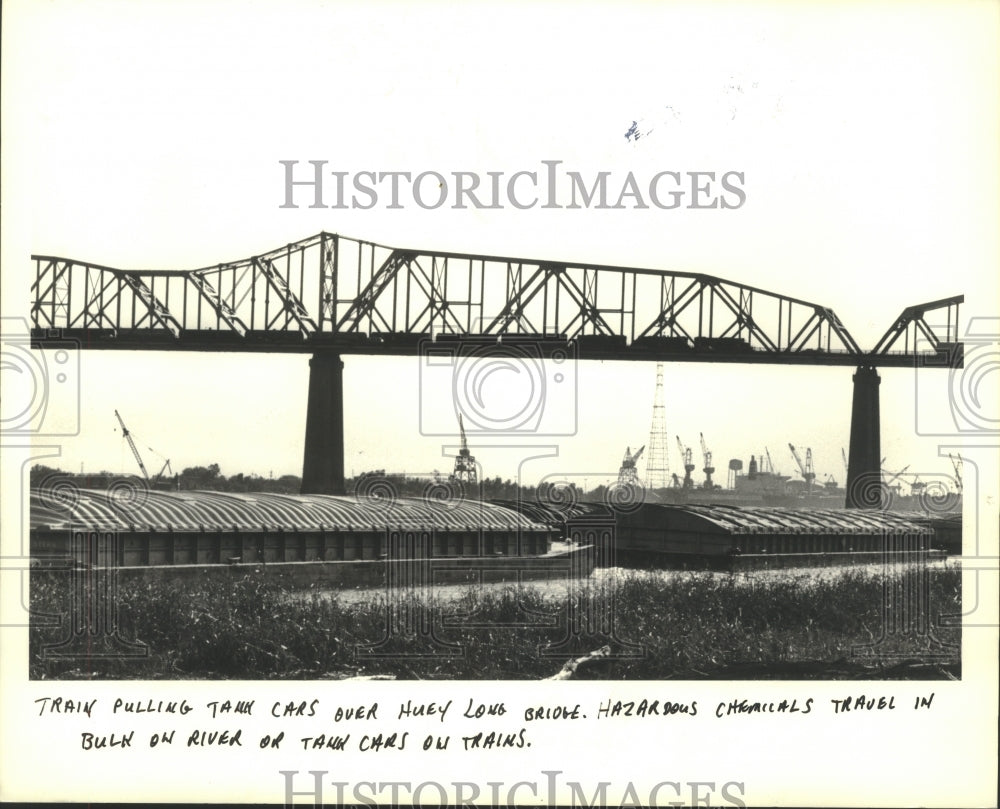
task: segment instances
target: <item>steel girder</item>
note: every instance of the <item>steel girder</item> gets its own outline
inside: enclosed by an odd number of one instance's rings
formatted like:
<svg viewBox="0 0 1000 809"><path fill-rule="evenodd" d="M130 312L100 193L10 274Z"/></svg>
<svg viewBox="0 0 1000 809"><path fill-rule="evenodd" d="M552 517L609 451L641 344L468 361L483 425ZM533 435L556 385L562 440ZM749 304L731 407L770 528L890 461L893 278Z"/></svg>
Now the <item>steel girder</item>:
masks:
<svg viewBox="0 0 1000 809"><path fill-rule="evenodd" d="M169 335L191 347L214 345L226 334L226 350L240 350L241 341L266 338L273 350L301 350L304 343L341 336L356 346L376 342L406 346L420 337L453 336L555 338L623 352L683 352L770 361L860 363L887 356L899 337L916 329L927 339L932 352L948 344L961 296L906 309L872 352L863 351L831 308L708 275L638 268L390 248L329 233L324 233L245 260L185 271L119 269L55 257L35 256L32 315L36 331L58 329L88 332L88 343L114 340L123 333ZM923 317L926 312L948 306L948 335L941 339ZM917 356L916 342L907 338L905 353Z"/></svg>
<svg viewBox="0 0 1000 809"><path fill-rule="evenodd" d="M964 302L964 295L906 307L874 347L872 354L886 356L902 336L904 345L903 353L908 354L917 352L921 337L936 353L958 345L959 305ZM925 317L929 312L936 312L944 309L944 315L931 324Z"/></svg>

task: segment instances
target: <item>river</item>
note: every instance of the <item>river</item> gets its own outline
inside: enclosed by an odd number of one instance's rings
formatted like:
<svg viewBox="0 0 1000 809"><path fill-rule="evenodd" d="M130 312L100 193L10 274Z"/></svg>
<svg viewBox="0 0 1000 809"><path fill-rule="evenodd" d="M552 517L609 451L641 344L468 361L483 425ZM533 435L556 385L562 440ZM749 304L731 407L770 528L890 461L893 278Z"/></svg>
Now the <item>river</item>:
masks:
<svg viewBox="0 0 1000 809"><path fill-rule="evenodd" d="M647 576L663 581L681 581L693 577L731 578L739 584L750 586L757 582L781 580L797 580L803 585L832 579L854 573L879 574L881 566L876 564L829 565L827 566L752 570L732 572L724 571L698 571L667 569L655 570L621 567L595 569L586 579L568 579L563 577L546 580L532 580L521 583L505 582L478 584L437 584L427 588L427 594L444 603L457 601L471 591L499 593L508 588L519 587L535 590L547 598L562 601L571 593L587 586L600 587L633 575ZM367 587L355 586L310 591L310 595L338 598L341 602L347 604L378 599L387 595L386 587ZM930 571L961 567L961 557L950 557L925 563ZM892 572L898 572L907 568L916 569L919 563L907 565L892 565Z"/></svg>

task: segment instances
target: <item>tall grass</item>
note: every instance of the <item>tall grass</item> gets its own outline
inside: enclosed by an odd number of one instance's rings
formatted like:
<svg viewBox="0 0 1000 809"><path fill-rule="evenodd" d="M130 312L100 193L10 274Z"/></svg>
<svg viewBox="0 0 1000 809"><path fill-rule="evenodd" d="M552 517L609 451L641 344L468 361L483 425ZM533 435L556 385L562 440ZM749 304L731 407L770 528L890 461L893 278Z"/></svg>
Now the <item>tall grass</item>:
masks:
<svg viewBox="0 0 1000 809"><path fill-rule="evenodd" d="M290 592L253 574L229 583L124 582L118 587L117 621L121 636L147 644L146 657L112 659L54 658L43 649L67 637L67 626L47 627L35 620L30 631L30 671L33 678L323 678L387 673L402 678L529 679L551 676L568 660L608 644L617 656L580 674L614 679L867 677L952 676L960 675L960 628L938 628L939 616L961 613L960 571L907 572L890 581L877 573L851 570L835 577L751 578L694 573L667 580L652 573L634 572L602 582L575 582L567 595L553 597L533 588L469 589L460 599L444 602L413 596L389 600L384 593L348 603L318 590ZM885 612L887 587L916 588L918 575L929 575L927 626L892 632L892 615ZM32 610L65 615L71 606L65 579L54 573L32 574ZM858 654L858 647L867 644L872 654Z"/></svg>

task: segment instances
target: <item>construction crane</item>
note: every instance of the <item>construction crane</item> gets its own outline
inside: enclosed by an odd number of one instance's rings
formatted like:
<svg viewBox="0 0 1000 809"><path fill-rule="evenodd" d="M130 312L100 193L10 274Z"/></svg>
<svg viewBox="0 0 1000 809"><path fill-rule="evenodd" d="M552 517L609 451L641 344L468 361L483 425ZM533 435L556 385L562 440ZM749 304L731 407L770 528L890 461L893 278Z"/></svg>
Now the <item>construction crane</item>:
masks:
<svg viewBox="0 0 1000 809"><path fill-rule="evenodd" d="M706 477L704 483L704 488L710 490L714 488L711 475L716 471L712 463L712 453L708 449L704 438L703 433L699 433L704 465L703 471Z"/></svg>
<svg viewBox="0 0 1000 809"><path fill-rule="evenodd" d="M806 483L807 491L811 491L813 482L816 476L813 467L811 448L807 448L806 455L806 460L804 464L793 444L789 443L788 446L799 468L800 472Z"/></svg>
<svg viewBox="0 0 1000 809"><path fill-rule="evenodd" d="M137 463L146 481L150 480L148 472L143 462L140 454L131 435L117 410L114 410L115 414L121 426L123 432L123 436L126 440Z"/></svg>
<svg viewBox="0 0 1000 809"><path fill-rule="evenodd" d="M824 482L824 488L829 491L832 492L837 489L837 482L835 478L832 474L826 474ZM842 455L845 472L845 480L849 475L848 462L845 450L842 447Z"/></svg>
<svg viewBox="0 0 1000 809"><path fill-rule="evenodd" d="M461 414L459 414L459 423L461 442L459 453L455 458L454 470L448 479L453 482L460 482L475 485L478 481L478 472L475 457L471 455L467 442L467 439Z"/></svg>
<svg viewBox="0 0 1000 809"><path fill-rule="evenodd" d="M891 475L892 476L885 481L886 488L894 488L898 495L900 487L897 483L896 487L892 487L892 483L898 478L905 473L909 466L908 465L898 472L894 473L884 469L881 470L883 474Z"/></svg>
<svg viewBox="0 0 1000 809"><path fill-rule="evenodd" d="M955 474L956 488L958 494L962 494L963 486L962 475L963 465L963 461L960 454L956 457L949 453L949 457L952 463Z"/></svg>
<svg viewBox="0 0 1000 809"><path fill-rule="evenodd" d="M165 462L157 474L153 481L154 485L155 484L160 481L164 474L164 472L169 471L172 475L173 471L170 465L170 460L166 458Z"/></svg>
<svg viewBox="0 0 1000 809"><path fill-rule="evenodd" d="M634 453L627 447L619 472L618 479L618 485L623 486L638 486L640 483L637 472L636 463L645 449L645 444Z"/></svg>
<svg viewBox="0 0 1000 809"><path fill-rule="evenodd" d="M769 449L765 446L765 452L767 460L767 469L765 470L762 467L761 471L767 471L769 473L774 474L775 471L771 456L770 457Z"/></svg>
<svg viewBox="0 0 1000 809"><path fill-rule="evenodd" d="M114 410L115 414L122 428L123 436L126 440L137 463L145 479L150 482L152 486L158 484L166 471L172 471L169 459L165 459L165 462L156 475L151 479L132 436L123 421L118 411ZM155 451L150 448L156 455Z"/></svg>
<svg viewBox="0 0 1000 809"><path fill-rule="evenodd" d="M693 454L690 447L685 447L681 441L680 437L676 436L678 446L682 459L684 470L683 488L688 489L693 488L693 480L691 474L695 468L693 461Z"/></svg>

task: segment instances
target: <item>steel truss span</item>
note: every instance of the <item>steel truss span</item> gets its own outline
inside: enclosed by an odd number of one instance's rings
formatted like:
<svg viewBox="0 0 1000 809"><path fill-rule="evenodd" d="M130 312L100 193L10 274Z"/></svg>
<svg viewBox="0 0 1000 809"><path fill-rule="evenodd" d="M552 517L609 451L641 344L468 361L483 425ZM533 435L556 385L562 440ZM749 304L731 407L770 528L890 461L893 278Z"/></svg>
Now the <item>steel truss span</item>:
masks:
<svg viewBox="0 0 1000 809"><path fill-rule="evenodd" d="M418 354L430 339L485 342L528 339L572 343L579 358L867 366L962 365L962 346L958 338L958 311L963 295L906 308L871 351L862 350L831 308L708 275L640 268L393 248L325 232L264 254L195 270L124 270L71 259L36 255L31 304L34 345L73 338L89 349L303 352L330 351L345 354Z"/></svg>

